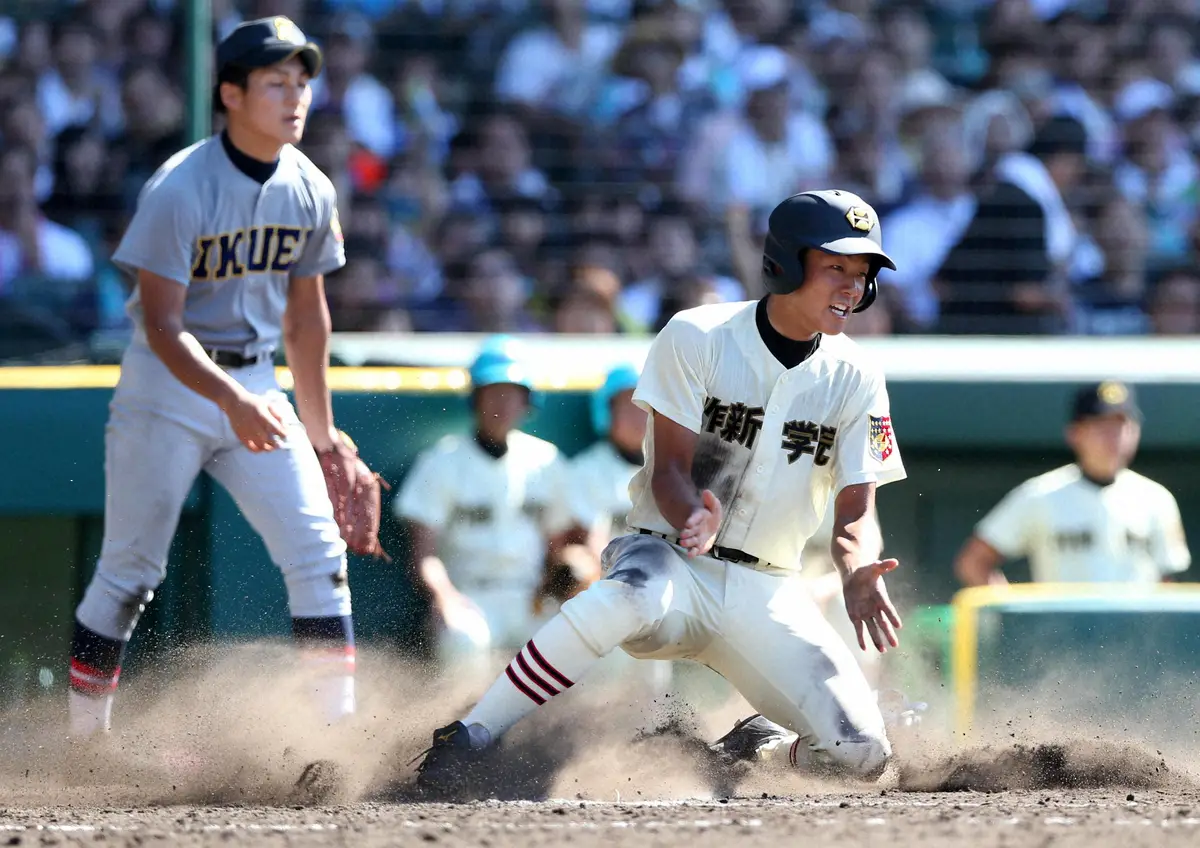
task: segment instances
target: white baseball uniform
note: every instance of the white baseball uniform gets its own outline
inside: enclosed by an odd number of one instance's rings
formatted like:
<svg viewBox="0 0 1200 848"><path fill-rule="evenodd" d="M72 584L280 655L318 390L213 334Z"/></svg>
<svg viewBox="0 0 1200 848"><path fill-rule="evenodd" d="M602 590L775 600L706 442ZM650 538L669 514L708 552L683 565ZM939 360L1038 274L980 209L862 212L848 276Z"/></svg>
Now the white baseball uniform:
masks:
<svg viewBox="0 0 1200 848"><path fill-rule="evenodd" d="M978 525L974 533L1003 556L1011 558L1028 557L1034 582L1122 582L1155 583L1167 576L1185 571L1191 563L1177 502L1164 486L1128 469L1121 471L1112 483L1104 487L1084 477L1077 465L1070 464L1030 479L1008 493Z"/></svg>
<svg viewBox="0 0 1200 848"><path fill-rule="evenodd" d="M903 480L905 473L891 423L888 398L881 371L845 336L826 336L808 359L788 370L770 353L756 325L757 302L700 306L676 314L653 342L633 400L651 413L667 417L699 435L691 474L697 487L712 489L723 505L723 521L711 554L692 559L673 541L679 533L660 513L650 487L655 445L651 426L645 442L647 463L632 479L630 526L667 537L638 532L615 539L604 552L605 577L562 606L562 615L592 650L601 655L616 643L635 658L690 659L709 667L725 678L764 716L796 732L811 748L862 774L885 763L891 749L875 698L851 652L820 613L799 574L804 543L818 529L832 496L847 486ZM520 662L509 666L520 677Z"/></svg>
<svg viewBox="0 0 1200 848"><path fill-rule="evenodd" d="M568 467L555 445L515 429L507 437L507 452L498 459L489 454L471 436L447 435L419 455L392 504L396 517L424 524L438 534L437 552L452 583L479 608L483 618L469 626L441 629L437 653L444 667L485 669L495 651L510 652L525 642L554 608L535 616L533 609L535 594L543 578L548 538L572 526L566 499Z"/></svg>

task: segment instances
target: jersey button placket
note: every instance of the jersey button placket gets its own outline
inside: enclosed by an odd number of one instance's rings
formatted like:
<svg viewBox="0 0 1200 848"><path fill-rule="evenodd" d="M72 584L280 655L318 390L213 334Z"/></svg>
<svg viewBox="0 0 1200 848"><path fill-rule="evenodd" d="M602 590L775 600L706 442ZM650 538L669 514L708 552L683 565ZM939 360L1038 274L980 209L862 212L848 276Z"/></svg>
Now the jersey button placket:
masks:
<svg viewBox="0 0 1200 848"><path fill-rule="evenodd" d="M782 426L782 410L784 405L779 398L781 393L780 384L788 375L784 374L777 382L766 404L766 414L761 431L748 466L755 472L746 476L742 484L738 500L744 503L748 502L755 511L766 501L773 473L772 455L779 448L779 436ZM743 544L748 537L753 518L748 507L740 506L736 509L738 537ZM737 546L728 541L724 543L730 546Z"/></svg>

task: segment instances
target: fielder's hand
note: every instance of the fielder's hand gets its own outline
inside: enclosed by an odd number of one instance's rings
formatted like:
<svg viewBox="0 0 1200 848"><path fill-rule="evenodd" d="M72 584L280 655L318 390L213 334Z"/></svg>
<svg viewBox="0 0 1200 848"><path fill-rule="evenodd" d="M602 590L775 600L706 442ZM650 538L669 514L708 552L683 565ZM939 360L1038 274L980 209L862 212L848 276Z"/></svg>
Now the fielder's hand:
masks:
<svg viewBox="0 0 1200 848"><path fill-rule="evenodd" d="M283 413L268 398L242 391L226 411L231 427L238 438L252 452L268 452L276 449L278 442L286 437L286 427Z"/></svg>
<svg viewBox="0 0 1200 848"><path fill-rule="evenodd" d="M691 513L680 535L680 545L688 551L688 555L693 558L707 553L713 547L722 519L722 505L712 491L705 489L701 495L702 506Z"/></svg>
<svg viewBox="0 0 1200 848"><path fill-rule="evenodd" d="M843 580L843 591L847 612L854 628L861 650L867 650L864 629L880 653L885 653L888 645L898 648L899 642L894 630L902 627L901 621L887 593L882 576L900 565L896 559L886 559L854 570Z"/></svg>

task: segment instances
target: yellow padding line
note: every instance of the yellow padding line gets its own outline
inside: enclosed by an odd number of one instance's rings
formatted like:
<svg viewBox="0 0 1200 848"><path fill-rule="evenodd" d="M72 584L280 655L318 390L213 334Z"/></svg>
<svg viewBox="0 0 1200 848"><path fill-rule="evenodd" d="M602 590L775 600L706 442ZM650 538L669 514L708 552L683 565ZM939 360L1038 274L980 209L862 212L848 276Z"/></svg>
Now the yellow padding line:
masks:
<svg viewBox="0 0 1200 848"><path fill-rule="evenodd" d="M1090 584L1070 583L1022 583L1006 585L968 587L957 592L952 601L954 619L951 634L951 656L957 732L965 736L971 732L978 689L979 614L982 608L1026 601L1112 599L1126 601L1136 598L1194 596L1200 595L1200 584L1164 584L1145 586L1105 583Z"/></svg>
<svg viewBox="0 0 1200 848"><path fill-rule="evenodd" d="M402 391L457 392L466 391L468 381L465 370L459 368L377 367L331 367L327 375L331 391L383 393ZM28 366L0 367L0 390L11 389L35 390L113 388L119 379L120 367L113 365L80 365L76 366ZM578 391L590 391L598 386L597 379L573 379L537 385L539 389ZM292 376L286 367L276 368L280 384L285 388L292 388Z"/></svg>

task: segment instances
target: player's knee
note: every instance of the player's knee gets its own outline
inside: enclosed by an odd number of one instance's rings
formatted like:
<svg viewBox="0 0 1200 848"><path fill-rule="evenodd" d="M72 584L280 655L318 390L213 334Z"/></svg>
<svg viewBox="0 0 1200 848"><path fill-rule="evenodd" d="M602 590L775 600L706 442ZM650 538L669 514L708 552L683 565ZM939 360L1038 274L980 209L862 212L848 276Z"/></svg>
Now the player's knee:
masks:
<svg viewBox="0 0 1200 848"><path fill-rule="evenodd" d="M874 780L879 778L883 773L892 756L892 750L889 740L881 733L861 733L839 740L827 749L827 753L848 776L865 780Z"/></svg>
<svg viewBox="0 0 1200 848"><path fill-rule="evenodd" d="M660 592L658 600L644 587L635 587L619 581L605 579L596 582L564 604L560 612L574 627L593 650L602 655L629 640L651 631L660 623L665 613Z"/></svg>

